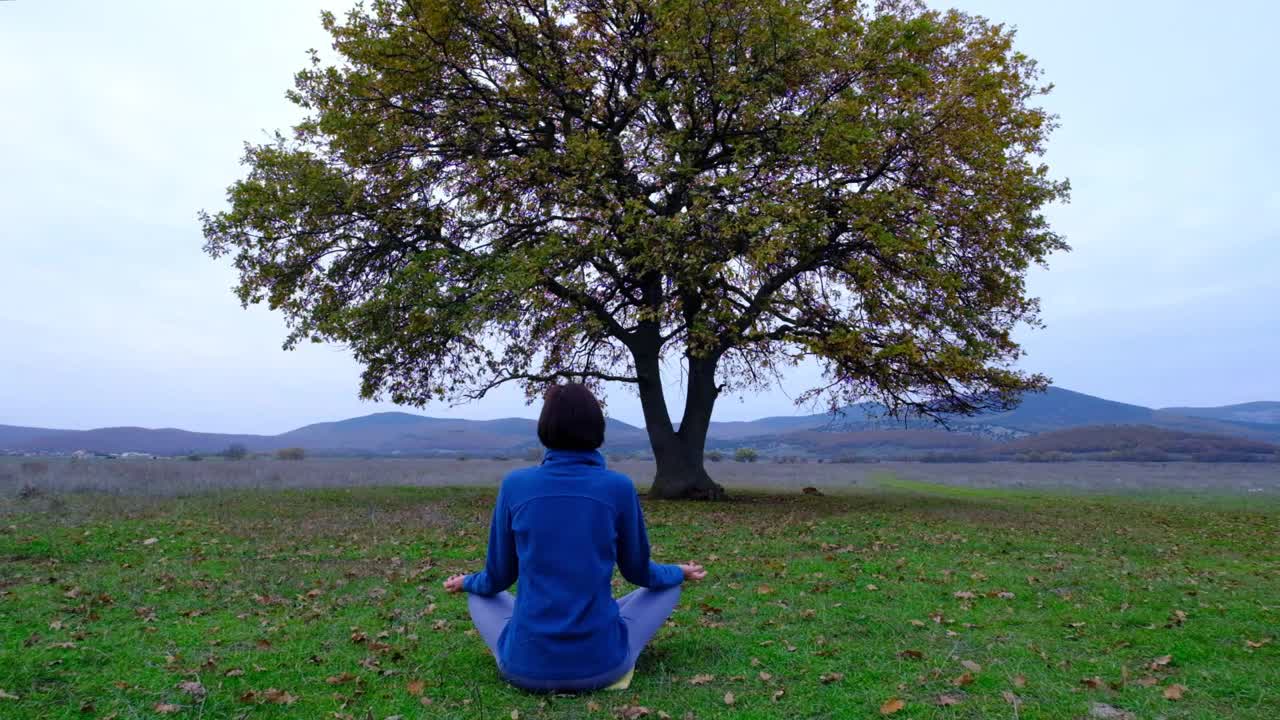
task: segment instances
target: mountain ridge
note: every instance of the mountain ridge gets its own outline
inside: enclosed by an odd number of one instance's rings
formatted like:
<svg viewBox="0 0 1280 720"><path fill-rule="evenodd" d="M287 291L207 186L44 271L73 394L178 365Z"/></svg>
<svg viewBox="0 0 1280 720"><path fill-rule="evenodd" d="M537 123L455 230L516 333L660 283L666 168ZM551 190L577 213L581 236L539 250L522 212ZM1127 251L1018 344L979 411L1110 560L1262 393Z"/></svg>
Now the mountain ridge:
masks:
<svg viewBox="0 0 1280 720"><path fill-rule="evenodd" d="M1169 431L1222 435L1280 444L1280 403L1262 402L1203 408L1150 408L1106 399L1052 386L1046 392L1025 395L1021 404L1012 410L947 419L950 430L939 429L932 420L888 418L872 403L845 408L842 414L822 413L792 416L769 416L747 421L713 421L708 433L708 448L793 446L833 452L852 443L905 443L904 447L945 449L972 448L980 444L963 436L1003 441L1074 428L1100 426L1147 426ZM219 452L234 444L244 445L250 452L270 452L288 447L299 447L320 454L422 455L455 454L515 454L537 448L536 419L515 417L479 420L418 415L398 410L312 424L274 435L194 432L177 428L106 427L87 430L69 430L0 425L0 450L22 453L141 452L163 455ZM619 452L648 450L646 429L610 417L606 434L606 449Z"/></svg>

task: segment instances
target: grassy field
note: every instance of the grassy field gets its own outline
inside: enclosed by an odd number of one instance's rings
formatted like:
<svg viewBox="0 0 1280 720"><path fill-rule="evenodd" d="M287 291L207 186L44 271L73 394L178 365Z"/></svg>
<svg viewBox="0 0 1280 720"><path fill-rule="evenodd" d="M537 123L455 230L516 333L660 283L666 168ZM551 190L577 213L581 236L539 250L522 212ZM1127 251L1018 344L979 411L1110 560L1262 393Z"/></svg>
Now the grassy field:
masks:
<svg viewBox="0 0 1280 720"><path fill-rule="evenodd" d="M393 459L319 458L296 461L257 459L230 461L215 458L193 463L185 460L103 460L82 462L64 458L0 458L0 495L28 486L54 494L101 492L135 495L180 495L222 490L268 490L403 486L494 486L511 470L531 464L529 459L471 459L435 458ZM729 488L788 492L811 486L827 489L877 488L886 473L905 479L955 486L974 487L1099 491L1113 494L1172 490L1262 494L1280 500L1280 464L1269 463L1119 462L1088 461L1047 463L1008 462L966 463L879 462L873 463L748 463L725 461L707 465L712 476ZM655 476L653 461L610 458L609 465L642 483Z"/></svg>
<svg viewBox="0 0 1280 720"><path fill-rule="evenodd" d="M877 481L827 495L741 493L727 504L645 503L658 560L703 560L711 577L687 588L678 611L643 655L631 690L575 697L527 695L504 685L468 621L463 597L443 594L438 585L448 574L476 569L483 557L492 488L371 488L225 492L182 497L137 497L83 493L0 498L0 717L7 718L595 718L865 718L1123 718L1280 718L1280 508L1271 497L1107 496L942 486L880 475Z"/></svg>

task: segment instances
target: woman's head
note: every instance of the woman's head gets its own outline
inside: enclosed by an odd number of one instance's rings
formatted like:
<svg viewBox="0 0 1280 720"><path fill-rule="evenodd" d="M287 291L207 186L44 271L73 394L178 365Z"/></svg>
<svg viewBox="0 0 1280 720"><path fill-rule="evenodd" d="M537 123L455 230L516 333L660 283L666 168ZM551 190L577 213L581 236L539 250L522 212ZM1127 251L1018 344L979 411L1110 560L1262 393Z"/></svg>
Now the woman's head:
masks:
<svg viewBox="0 0 1280 720"><path fill-rule="evenodd" d="M584 385L576 383L552 386L545 395L537 429L539 440L547 449L570 450L596 450L604 443L605 421L601 405L591 391Z"/></svg>

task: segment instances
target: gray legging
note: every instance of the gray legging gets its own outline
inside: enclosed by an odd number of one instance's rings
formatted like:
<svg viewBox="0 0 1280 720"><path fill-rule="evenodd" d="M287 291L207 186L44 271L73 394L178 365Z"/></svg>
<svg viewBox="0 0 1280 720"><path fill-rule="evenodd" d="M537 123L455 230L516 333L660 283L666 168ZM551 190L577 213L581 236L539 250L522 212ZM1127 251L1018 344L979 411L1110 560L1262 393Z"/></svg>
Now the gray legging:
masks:
<svg viewBox="0 0 1280 720"><path fill-rule="evenodd" d="M633 668L642 649L670 615L679 599L681 587L677 585L663 590L638 589L617 600L621 617L628 629L629 645L628 655L620 666L594 677L557 680L536 679L517 676L505 671L499 661L499 670L507 681L518 687L534 691L579 691L599 689L611 685ZM491 598L472 594L468 595L468 605L473 622L479 634L494 656L498 656L498 639L514 612L515 596L505 591Z"/></svg>

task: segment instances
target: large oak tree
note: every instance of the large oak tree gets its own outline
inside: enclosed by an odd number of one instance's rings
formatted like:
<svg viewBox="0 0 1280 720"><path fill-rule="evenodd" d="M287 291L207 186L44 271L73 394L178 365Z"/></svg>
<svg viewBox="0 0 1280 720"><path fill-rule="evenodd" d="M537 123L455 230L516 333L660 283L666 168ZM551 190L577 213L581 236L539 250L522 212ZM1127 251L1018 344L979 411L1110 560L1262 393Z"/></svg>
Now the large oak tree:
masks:
<svg viewBox="0 0 1280 720"><path fill-rule="evenodd" d="M562 378L631 384L638 391L658 467L653 492L664 497L721 495L702 463L707 431L717 397L777 383L781 369L808 356L820 362L826 381L801 397L838 405L873 398L894 411L939 416L1007 405L1048 381L1013 367L1021 352L1010 333L1021 323L1037 325L1038 303L1025 292L1026 271L1066 245L1048 226L1041 210L1068 192L1038 159L1055 120L1034 102L1044 92L1035 63L1012 47L1013 32L970 14L932 11L915 1L775 0L372 0L342 18L322 18L334 41L335 65L314 56L288 96L306 115L291 133L246 149L247 176L229 188L230 209L203 216L207 253L234 256L243 303L265 302L288 318L288 346L303 340L345 342L364 368L361 394L413 405L479 397L503 382L520 381L531 395ZM674 425L663 394L663 370L682 372L686 395L680 423Z"/></svg>

